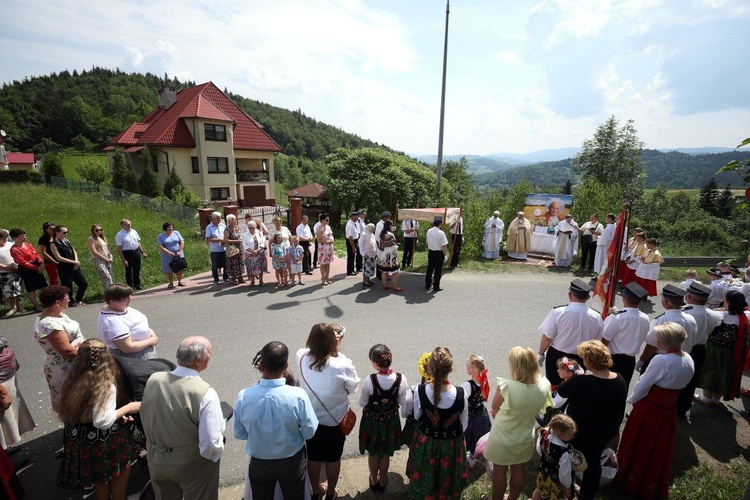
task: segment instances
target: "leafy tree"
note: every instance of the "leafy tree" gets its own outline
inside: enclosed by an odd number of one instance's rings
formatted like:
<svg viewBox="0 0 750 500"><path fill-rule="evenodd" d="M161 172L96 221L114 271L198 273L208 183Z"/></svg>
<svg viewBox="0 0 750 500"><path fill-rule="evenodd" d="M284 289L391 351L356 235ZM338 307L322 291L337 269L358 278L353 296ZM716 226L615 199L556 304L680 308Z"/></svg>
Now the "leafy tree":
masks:
<svg viewBox="0 0 750 500"><path fill-rule="evenodd" d="M110 176L110 172L106 162L101 159L91 157L93 158L86 158L79 162L75 169L80 176L90 184L98 185L102 184L108 180Z"/></svg>
<svg viewBox="0 0 750 500"><path fill-rule="evenodd" d="M139 180L132 168L128 169L125 180L125 190L134 193L139 193Z"/></svg>
<svg viewBox="0 0 750 500"><path fill-rule="evenodd" d="M79 133L79 134L72 138L71 142L72 142L73 147L77 150L82 154L84 154L92 148L92 143L83 135Z"/></svg>
<svg viewBox="0 0 750 500"><path fill-rule="evenodd" d="M202 200L195 192L181 184L172 189L172 201L177 204L194 208L198 208L202 206Z"/></svg>
<svg viewBox="0 0 750 500"><path fill-rule="evenodd" d="M574 205L572 210L573 218L581 224L589 219L590 215L598 212L600 221L604 222L604 217L608 212L618 213L622 210L623 200L623 195L622 190L615 187L606 188L599 183L596 179L590 178L578 184L573 194Z"/></svg>
<svg viewBox="0 0 750 500"><path fill-rule="evenodd" d="M702 187L699 194L699 206L705 211L713 215L718 214L718 202L719 198L718 185L714 176L708 183Z"/></svg>
<svg viewBox="0 0 750 500"><path fill-rule="evenodd" d="M40 142L36 144L32 147L32 151L37 155L43 155L49 152L59 152L63 147L45 136Z"/></svg>
<svg viewBox="0 0 750 500"><path fill-rule="evenodd" d="M526 195L534 192L534 186L526 179L524 179L511 189L500 210L501 218L507 225L517 216L517 212L522 210L525 204Z"/></svg>
<svg viewBox="0 0 750 500"><path fill-rule="evenodd" d="M573 171L585 181L593 179L606 188L615 187L636 201L643 195L644 173L644 163L641 157L643 144L638 138L633 120L629 120L624 126L620 127L617 119L613 116L600 125L592 138L584 141L581 152L573 159Z"/></svg>
<svg viewBox="0 0 750 500"><path fill-rule="evenodd" d="M742 175L742 183L746 185L750 184L750 158L743 161L737 160L735 159L730 161L720 169L717 173L718 174L725 172L736 172ZM750 138L746 138L743 142L738 145L737 148L741 148L750 144ZM744 173L741 171L745 170Z"/></svg>
<svg viewBox="0 0 750 500"><path fill-rule="evenodd" d="M472 174L468 172L469 163L466 157L462 157L457 161L448 160L444 163L442 173L443 179L448 180L453 188L450 198L453 205L462 205L467 201L474 191L473 180Z"/></svg>
<svg viewBox="0 0 750 500"><path fill-rule="evenodd" d="M46 183L51 183L51 176L64 177L65 175L62 163L62 156L58 153L46 153L42 160L42 171L44 175Z"/></svg>
<svg viewBox="0 0 750 500"><path fill-rule="evenodd" d="M727 219L731 216L734 209L735 205L734 195L729 184L725 188L720 194L717 200L717 216L723 218Z"/></svg>
<svg viewBox="0 0 750 500"><path fill-rule="evenodd" d="M119 189L126 189L126 183L128 174L128 170L122 152L116 151L113 156L112 167L112 187Z"/></svg>

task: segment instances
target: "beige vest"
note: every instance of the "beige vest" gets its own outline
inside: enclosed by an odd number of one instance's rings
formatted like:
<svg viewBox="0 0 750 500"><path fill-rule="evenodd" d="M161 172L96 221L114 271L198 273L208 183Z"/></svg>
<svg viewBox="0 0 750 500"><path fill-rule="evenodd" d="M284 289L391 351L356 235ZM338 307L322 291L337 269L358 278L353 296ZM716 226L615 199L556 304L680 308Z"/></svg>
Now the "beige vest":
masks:
<svg viewBox="0 0 750 500"><path fill-rule="evenodd" d="M198 377L178 377L168 372L154 373L149 379L145 388L140 413L147 440L148 460L154 464L167 465L178 465L187 464L201 458L199 451L199 434L198 429L200 404L210 385Z"/></svg>

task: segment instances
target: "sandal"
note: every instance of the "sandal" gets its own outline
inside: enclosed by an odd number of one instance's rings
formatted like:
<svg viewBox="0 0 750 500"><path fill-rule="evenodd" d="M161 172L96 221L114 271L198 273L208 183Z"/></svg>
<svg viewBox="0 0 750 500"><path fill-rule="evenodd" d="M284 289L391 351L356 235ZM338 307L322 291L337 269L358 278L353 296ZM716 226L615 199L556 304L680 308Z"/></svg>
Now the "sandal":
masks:
<svg viewBox="0 0 750 500"><path fill-rule="evenodd" d="M709 407L716 407L717 405L712 400L706 399L701 395L695 394L693 398L694 401L704 406Z"/></svg>
<svg viewBox="0 0 750 500"><path fill-rule="evenodd" d="M383 284L382 289L385 290L391 289L391 286L389 286L384 285Z"/></svg>
<svg viewBox="0 0 750 500"><path fill-rule="evenodd" d="M174 284L173 283L169 283L167 289L171 289L170 290L174 288Z"/></svg>
<svg viewBox="0 0 750 500"><path fill-rule="evenodd" d="M186 286L183 282L179 281L178 282L177 286L182 287Z"/></svg>
<svg viewBox="0 0 750 500"><path fill-rule="evenodd" d="M398 287L394 287L393 286L392 291L396 292L400 292L404 290L403 288Z"/></svg>
<svg viewBox="0 0 750 500"><path fill-rule="evenodd" d="M337 488L335 488L333 492L333 493L326 492L325 496L325 500L334 500L338 498L338 494L339 492Z"/></svg>

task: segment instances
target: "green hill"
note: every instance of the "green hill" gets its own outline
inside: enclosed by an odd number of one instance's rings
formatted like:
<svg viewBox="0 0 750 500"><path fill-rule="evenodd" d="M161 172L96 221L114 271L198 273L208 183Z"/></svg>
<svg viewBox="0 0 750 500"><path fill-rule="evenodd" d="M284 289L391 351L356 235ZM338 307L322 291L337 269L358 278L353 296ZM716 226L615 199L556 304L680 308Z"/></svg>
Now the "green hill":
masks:
<svg viewBox="0 0 750 500"><path fill-rule="evenodd" d="M143 248L149 257L143 261L141 275L144 288L167 283L161 269L160 252L156 245L156 239L166 219L163 215L139 203L107 201L99 196L67 190L60 190L42 185L22 184L0 184L0 197L3 201L3 228L8 229L19 227L27 231L27 241L35 246L40 235L42 225L46 220L66 225L69 231L69 238L77 252L81 266L89 285L85 301L102 299L103 290L90 258L86 241L90 234L91 225L99 224L103 227L111 252L116 253L114 236L120 230L119 221L127 217L141 236ZM178 220L169 220L186 240L185 249L186 258L190 266L185 275L191 275L210 268L207 248L200 234L197 223L188 223ZM116 258L114 268L117 282L125 282L124 269Z"/></svg>

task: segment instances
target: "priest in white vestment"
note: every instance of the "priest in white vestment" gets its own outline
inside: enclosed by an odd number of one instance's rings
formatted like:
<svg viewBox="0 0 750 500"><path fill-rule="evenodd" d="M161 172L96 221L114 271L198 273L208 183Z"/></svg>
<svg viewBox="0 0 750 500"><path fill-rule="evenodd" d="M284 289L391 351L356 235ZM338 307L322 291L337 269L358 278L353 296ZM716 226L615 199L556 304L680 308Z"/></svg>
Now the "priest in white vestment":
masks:
<svg viewBox="0 0 750 500"><path fill-rule="evenodd" d="M499 257L502 249L501 243L504 232L504 222L499 217L499 212L495 211L492 216L486 222L484 228L483 244L484 250L483 257L489 259L495 259Z"/></svg>
<svg viewBox="0 0 750 500"><path fill-rule="evenodd" d="M509 255L512 259L525 261L527 258L527 253L531 250L532 226L529 220L525 219L524 212L518 212L517 217L509 224L508 231L508 236L506 249Z"/></svg>
<svg viewBox="0 0 750 500"><path fill-rule="evenodd" d="M599 237L596 242L597 244L593 271L597 274L601 274L607 259L607 252L610 244L613 240L616 227L615 218L615 214L611 213L606 216L606 226L603 233Z"/></svg>
<svg viewBox="0 0 750 500"><path fill-rule="evenodd" d="M556 267L569 267L577 251L577 242L578 232L577 228L572 221L572 217L569 213L563 220L558 223L555 229L555 240L554 242L555 256L554 262Z"/></svg>

